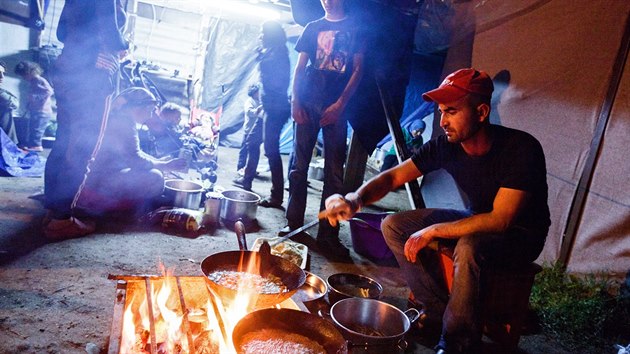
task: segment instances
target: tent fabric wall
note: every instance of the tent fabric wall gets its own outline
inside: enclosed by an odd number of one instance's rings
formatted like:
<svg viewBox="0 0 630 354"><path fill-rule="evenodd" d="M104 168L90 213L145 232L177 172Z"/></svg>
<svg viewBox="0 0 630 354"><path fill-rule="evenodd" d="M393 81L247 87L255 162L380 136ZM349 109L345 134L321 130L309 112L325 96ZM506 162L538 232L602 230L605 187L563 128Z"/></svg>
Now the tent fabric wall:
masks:
<svg viewBox="0 0 630 354"><path fill-rule="evenodd" d="M574 244L569 265L570 270L581 273L590 272L593 268L620 272L623 276L630 266L630 227L630 190L626 187L630 186L630 163L628 163L628 147L630 143L630 87L630 59L627 58L623 75L603 139L603 143L599 156L578 228L578 235Z"/></svg>
<svg viewBox="0 0 630 354"><path fill-rule="evenodd" d="M545 248L539 260L554 262L558 256L571 205L590 145L612 73L612 69L630 9L630 2L614 0L590 1L585 0L525 1L512 1L488 0L470 5L461 8L467 12L466 20L476 22L471 61L472 66L486 71L493 77L500 73L510 79L498 100L495 114L499 124L527 131L540 141L545 151L547 162L550 207L552 223ZM615 102L615 113L607 132L605 146L599 159L570 261L568 270L577 272L610 271L624 273L630 268L629 242L622 239L629 234L630 195L628 191L619 191L629 184L627 159L622 160L621 152L627 142L628 115L628 88L630 80L626 76L623 89ZM466 61L465 56L449 55L445 68L445 74ZM610 255L610 262L602 262L602 255ZM460 28L471 28L466 23ZM456 38L467 38L465 34ZM611 132L613 126L620 127Z"/></svg>

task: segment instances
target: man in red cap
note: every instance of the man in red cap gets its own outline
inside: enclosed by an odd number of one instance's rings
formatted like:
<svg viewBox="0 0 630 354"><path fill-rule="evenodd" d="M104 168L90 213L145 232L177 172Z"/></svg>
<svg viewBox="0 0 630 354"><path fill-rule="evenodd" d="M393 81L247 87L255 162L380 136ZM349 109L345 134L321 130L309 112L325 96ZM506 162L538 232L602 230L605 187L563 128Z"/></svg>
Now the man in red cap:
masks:
<svg viewBox="0 0 630 354"><path fill-rule="evenodd" d="M443 169L450 173L467 198L467 210L427 209L404 211L389 216L382 222L382 230L388 245L394 253L409 287L424 313L422 322L424 334L439 341L435 349L439 353L474 353L480 351L481 337L479 285L481 269L525 266L536 259L542 250L550 223L548 206L545 157L540 143L532 136L524 132L489 123L493 82L485 72L467 68L448 75L438 88L423 94L423 99L437 103L440 114L440 125L445 133L424 144L411 158L371 179L356 191L345 195L333 195L326 200L327 217L332 224L351 218L363 206L373 203L407 182L437 169ZM442 247L450 247L454 252L454 275L450 297L441 271L435 246L436 242Z"/></svg>

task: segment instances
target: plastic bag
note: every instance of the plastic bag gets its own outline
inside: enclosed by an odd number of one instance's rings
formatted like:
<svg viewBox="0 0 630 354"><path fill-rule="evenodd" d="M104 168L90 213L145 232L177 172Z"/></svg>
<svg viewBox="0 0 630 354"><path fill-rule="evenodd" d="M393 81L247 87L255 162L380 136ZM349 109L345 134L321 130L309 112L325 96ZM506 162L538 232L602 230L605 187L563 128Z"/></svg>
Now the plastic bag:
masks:
<svg viewBox="0 0 630 354"><path fill-rule="evenodd" d="M161 208L147 214L140 220L143 222L156 225L159 224L164 228L185 231L197 231L202 227L203 212L196 210L181 208L169 208L167 209Z"/></svg>

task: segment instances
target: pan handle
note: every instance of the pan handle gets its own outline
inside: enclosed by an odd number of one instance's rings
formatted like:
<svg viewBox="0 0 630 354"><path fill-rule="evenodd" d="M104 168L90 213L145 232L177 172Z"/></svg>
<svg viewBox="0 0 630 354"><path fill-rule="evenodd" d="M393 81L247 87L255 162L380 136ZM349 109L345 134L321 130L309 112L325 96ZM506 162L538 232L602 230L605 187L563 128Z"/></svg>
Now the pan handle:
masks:
<svg viewBox="0 0 630 354"><path fill-rule="evenodd" d="M242 251L246 251L248 250L245 232L245 227L241 219L240 219L236 221L234 225L235 231L237 237L239 248Z"/></svg>

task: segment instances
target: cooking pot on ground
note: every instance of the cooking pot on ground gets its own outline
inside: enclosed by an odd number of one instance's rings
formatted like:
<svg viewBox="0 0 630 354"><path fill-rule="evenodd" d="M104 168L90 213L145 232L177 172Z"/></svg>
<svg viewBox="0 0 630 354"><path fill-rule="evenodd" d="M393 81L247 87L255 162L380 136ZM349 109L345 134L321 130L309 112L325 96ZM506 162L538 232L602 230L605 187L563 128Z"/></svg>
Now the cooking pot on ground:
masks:
<svg viewBox="0 0 630 354"><path fill-rule="evenodd" d="M176 179L170 179L165 181L165 189L164 193L167 198L173 205L171 206L196 210L200 208L202 197L204 190L203 186L199 183L193 181L189 181Z"/></svg>
<svg viewBox="0 0 630 354"><path fill-rule="evenodd" d="M221 201L221 211L220 215L222 220L234 222L240 219L245 223L250 223L256 219L257 205L261 198L256 194L248 191L236 190L227 190L222 192L223 199Z"/></svg>
<svg viewBox="0 0 630 354"><path fill-rule="evenodd" d="M399 343L410 328L411 324L419 318L420 314L416 309L412 308L404 312L394 306L378 300L361 298L348 298L339 301L332 306L330 310L330 314L331 318L344 337L354 346L395 346Z"/></svg>
<svg viewBox="0 0 630 354"><path fill-rule="evenodd" d="M381 284L374 280L366 276L350 273L338 273L330 275L327 279L328 291L328 298L331 305L342 299L353 297L375 299L379 299L383 291Z"/></svg>

